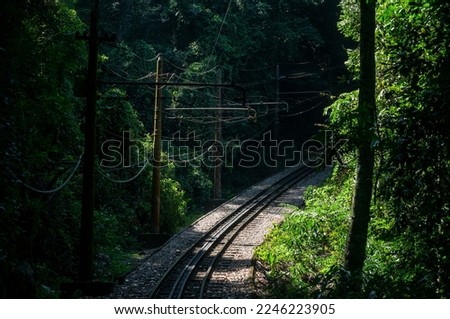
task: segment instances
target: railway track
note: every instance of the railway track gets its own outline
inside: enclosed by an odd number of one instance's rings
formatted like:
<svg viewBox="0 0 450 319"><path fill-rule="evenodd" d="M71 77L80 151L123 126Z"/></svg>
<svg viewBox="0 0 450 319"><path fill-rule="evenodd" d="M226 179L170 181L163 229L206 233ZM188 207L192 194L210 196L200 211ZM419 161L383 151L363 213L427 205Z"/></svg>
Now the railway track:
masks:
<svg viewBox="0 0 450 319"><path fill-rule="evenodd" d="M313 169L306 167L302 167L277 181L269 188L258 193L219 222L201 237L194 242L187 251L180 255L169 269L164 274L160 279L151 293L150 298L160 299L203 298L208 287L208 283L216 265L235 237L253 220L276 199L299 181L313 172Z"/></svg>

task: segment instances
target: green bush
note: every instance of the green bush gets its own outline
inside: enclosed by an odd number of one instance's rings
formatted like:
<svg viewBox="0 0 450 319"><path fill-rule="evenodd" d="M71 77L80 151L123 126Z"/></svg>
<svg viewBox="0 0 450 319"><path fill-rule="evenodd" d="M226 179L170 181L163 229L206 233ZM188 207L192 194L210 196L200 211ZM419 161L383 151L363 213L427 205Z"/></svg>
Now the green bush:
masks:
<svg viewBox="0 0 450 319"><path fill-rule="evenodd" d="M302 210L298 209L286 217L284 221L270 232L265 241L256 251L256 257L269 268L267 275L270 283L269 288L274 297L287 298L336 298L349 297L341 286L337 285L347 273L341 267L348 233L354 173L354 169L347 169L336 167L332 176L322 187L308 188L305 194L306 208ZM372 218L369 231L366 260L363 272L363 289L360 295L350 297L405 298L436 298L445 296L445 290L441 288L438 279L441 274L435 272L425 256L436 254L429 246L427 238L422 234L407 230L400 233L397 216L392 213L395 209L395 203L378 199L372 206Z"/></svg>
<svg viewBox="0 0 450 319"><path fill-rule="evenodd" d="M318 188L308 188L305 194L307 206L304 210L297 209L269 234L264 244L257 248L256 255L262 262L270 267L269 277L272 291L277 297L316 297L320 295L325 278L340 263L345 246L345 237L349 223L349 212L351 201L351 184L353 180L352 175L348 169L336 168L333 175L332 179L323 186Z"/></svg>
<svg viewBox="0 0 450 319"><path fill-rule="evenodd" d="M172 179L168 178L163 178L161 181L161 187L162 191L161 196L161 231L169 233L175 232L178 227L183 223L187 207L187 203L184 192L181 188L180 183Z"/></svg>

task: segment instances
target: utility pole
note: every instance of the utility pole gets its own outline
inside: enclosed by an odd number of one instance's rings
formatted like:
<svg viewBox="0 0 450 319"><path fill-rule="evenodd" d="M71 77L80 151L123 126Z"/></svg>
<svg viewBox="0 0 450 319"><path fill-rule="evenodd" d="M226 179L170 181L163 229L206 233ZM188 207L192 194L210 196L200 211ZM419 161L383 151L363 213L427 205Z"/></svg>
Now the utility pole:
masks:
<svg viewBox="0 0 450 319"><path fill-rule="evenodd" d="M218 200L222 198L221 167L222 169L222 148L221 141L222 129L222 125L221 120L222 112L220 108L222 99L222 91L220 85L217 89L218 108L217 113L217 120L215 126L215 139L216 149L215 153L214 174L214 186L213 199ZM222 80L222 71L218 70L216 74L216 80L217 84L221 84Z"/></svg>
<svg viewBox="0 0 450 319"><path fill-rule="evenodd" d="M274 132L274 139L277 140L279 139L279 130L280 126L279 113L279 108L278 104L277 104L275 112ZM280 67L278 63L276 66L276 102L279 103L280 98Z"/></svg>
<svg viewBox="0 0 450 319"><path fill-rule="evenodd" d="M154 138L153 145L153 180L152 182L153 188L151 222L151 233L160 234L160 218L161 196L160 182L161 178L161 148L162 126L162 86L156 84L155 89L154 125L153 138ZM163 65L161 56L159 56L157 60L156 73L156 82L159 83Z"/></svg>
<svg viewBox="0 0 450 319"><path fill-rule="evenodd" d="M94 218L95 180L95 161L96 139L96 106L98 49L99 45L98 30L99 0L95 0L90 13L90 28L88 40L89 46L89 53L86 98L85 123L85 144L84 153L83 176L82 204L80 237L79 278L82 281L89 281L93 279L93 240Z"/></svg>
<svg viewBox="0 0 450 319"><path fill-rule="evenodd" d="M280 90L280 66L278 63L276 66L276 104L275 113L274 128L273 132L274 138L277 144L275 145L278 145L278 141L280 137L280 123L279 112ZM272 154L271 152L270 158L275 160L275 164L277 168L278 166L279 155L278 152L278 147L276 147L271 149Z"/></svg>

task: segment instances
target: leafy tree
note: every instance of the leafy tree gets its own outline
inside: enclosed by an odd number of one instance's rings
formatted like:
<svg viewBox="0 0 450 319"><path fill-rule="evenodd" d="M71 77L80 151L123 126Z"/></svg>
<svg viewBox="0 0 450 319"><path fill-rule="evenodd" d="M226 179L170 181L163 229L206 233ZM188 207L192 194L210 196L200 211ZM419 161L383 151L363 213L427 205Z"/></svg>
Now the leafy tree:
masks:
<svg viewBox="0 0 450 319"><path fill-rule="evenodd" d="M366 289L374 288L382 291L385 296L429 297L444 296L448 293L447 253L444 247L449 241L443 230L448 228L448 195L440 190L448 186L448 135L445 130L448 125L448 85L449 81L448 54L448 42L449 36L448 19L449 5L443 1L419 2L380 1L377 5L377 36L376 47L377 69L377 121L372 142L376 157L376 175L374 179L377 202L372 205L373 223L389 225L389 231L375 232L371 235L395 247L393 254L400 257L396 263L386 258L382 271L372 280L368 272L370 267L365 268ZM356 141L360 133L356 124L356 103L353 92L343 96L331 106L331 121L338 131ZM342 6L343 17L339 25L343 33L359 41L358 29L361 23L353 1L343 1ZM350 51L348 65L358 79L360 50ZM379 252L371 250L368 257L372 261Z"/></svg>
<svg viewBox="0 0 450 319"><path fill-rule="evenodd" d="M450 81L449 62L449 21L450 5L444 1L397 3L386 1L380 7L380 56L384 57L380 72L384 77L380 90L383 102L380 116L383 152L381 164L381 181L380 192L383 198L392 202L396 225L393 231L398 236L404 237L405 243L403 257L405 268L410 269L410 275L418 286L430 285L435 287L437 296L448 295L450 285L448 279L449 259L447 247L449 240L448 234L449 224L449 198L447 192L441 192L449 185L449 138L447 129L449 121L449 85Z"/></svg>
<svg viewBox="0 0 450 319"><path fill-rule="evenodd" d="M82 151L81 146L80 115L81 103L72 94L72 82L85 60L83 44L74 40L75 33L83 26L70 2L65 3L53 1L2 1L1 8L0 78L1 83L0 94L1 112L0 127L2 132L0 139L2 170L0 177L4 185L0 194L1 211L0 254L7 256L8 268L15 269L22 259L44 269L51 268L61 274L71 272L73 259L70 253L77 227L75 210L78 204L79 179L76 173ZM66 201L73 202L69 207ZM68 267L61 266L65 262Z"/></svg>
<svg viewBox="0 0 450 319"><path fill-rule="evenodd" d="M86 43L75 40L75 33L86 31L91 0L65 1L7 0L0 3L0 92L1 114L0 159L3 165L0 178L4 186L0 192L0 216L2 220L0 235L0 260L4 254L11 270L25 260L36 272L38 282L53 286L54 291L38 286L41 295L55 295L57 281L76 277L77 262L74 257L79 249L80 206L84 121L84 99L74 94L86 70ZM240 83L246 87L250 102L275 99L275 64L286 63L286 72L294 71L290 63L312 61L305 71L315 75L303 87L326 89L327 46L331 41L321 17L324 4L320 1L261 0L247 1L177 1L173 0L145 1L118 0L113 2L101 1L100 36L113 32L119 38L115 44L101 44L99 59L99 79L106 81L147 81L152 79L156 54L161 52L169 63L165 64L165 71L173 81L216 82L216 69L223 69L223 82ZM146 160L142 153L151 154L151 136L153 89L146 86L123 87L99 85L97 114L98 118L97 185L95 212L95 262L98 276L113 276L112 268L118 268L128 249L133 246L146 226L151 205L151 173L139 165ZM211 192L210 171L203 166L174 167L168 154L163 154L169 164L163 169L163 231L174 232L183 221L188 203L190 208L201 207ZM240 122L223 126L224 139L256 137L271 127L272 113L261 111L256 122L250 122L240 113L232 113L229 117L239 117ZM172 106L212 106L218 103L214 89L165 88L165 96ZM212 137L213 126L195 122L195 116L206 117L201 112L192 114L194 121L188 122L178 114L168 121L163 134L167 137L180 130L183 137L193 131ZM105 167L101 162L113 158L100 147L109 140L116 140L123 143L118 150L121 159L127 158L131 167L124 169ZM223 90L223 103L241 102L241 91ZM234 175L230 183L251 180L250 176ZM298 79L285 84L297 88ZM108 164L118 164L118 157ZM264 173L252 171L258 177ZM131 132L128 139L123 132Z"/></svg>

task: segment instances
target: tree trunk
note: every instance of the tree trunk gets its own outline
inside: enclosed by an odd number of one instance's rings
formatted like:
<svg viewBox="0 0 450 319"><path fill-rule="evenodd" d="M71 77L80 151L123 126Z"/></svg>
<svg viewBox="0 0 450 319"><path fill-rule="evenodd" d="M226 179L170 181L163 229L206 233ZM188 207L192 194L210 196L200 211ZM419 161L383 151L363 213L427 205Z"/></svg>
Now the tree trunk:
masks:
<svg viewBox="0 0 450 319"><path fill-rule="evenodd" d="M351 273L350 280L347 285L348 292L352 294L360 292L362 283L362 271L365 259L368 229L370 218L370 209L373 184L374 152L372 148L372 143L374 135L375 119L375 6L375 0L360 0L361 21L360 34L360 77L358 110L358 135L357 146L358 150L356 180L353 197L352 210L352 218L345 255L344 268Z"/></svg>

